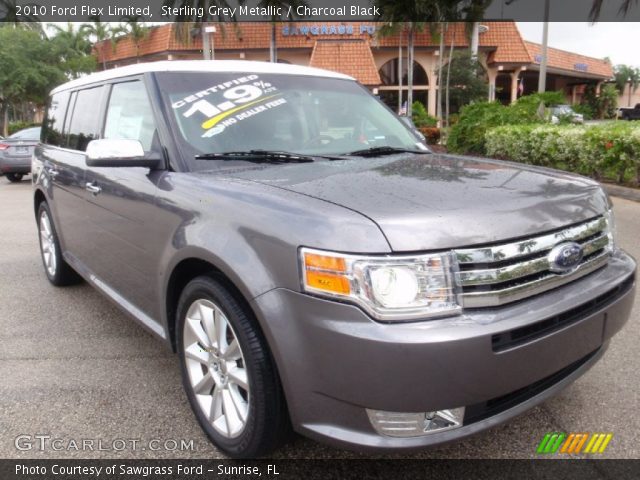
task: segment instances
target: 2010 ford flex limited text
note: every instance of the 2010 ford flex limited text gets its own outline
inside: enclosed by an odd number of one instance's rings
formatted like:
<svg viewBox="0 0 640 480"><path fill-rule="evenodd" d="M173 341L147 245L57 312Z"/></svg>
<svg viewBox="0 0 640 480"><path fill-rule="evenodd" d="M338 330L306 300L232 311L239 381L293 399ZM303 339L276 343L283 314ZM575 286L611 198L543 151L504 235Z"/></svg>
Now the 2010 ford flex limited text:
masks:
<svg viewBox="0 0 640 480"><path fill-rule="evenodd" d="M185 390L197 420L216 446L232 457L261 456L281 444L291 430L339 446L361 450L415 449L463 437L511 418L561 390L592 366L627 320L633 302L635 262L616 246L611 203L595 181L565 173L498 161L431 153L417 134L353 79L339 74L297 66L248 62L192 62L142 64L99 73L65 84L52 92L42 136L33 158L34 204L45 272L53 285L64 285L82 277L178 352Z"/></svg>

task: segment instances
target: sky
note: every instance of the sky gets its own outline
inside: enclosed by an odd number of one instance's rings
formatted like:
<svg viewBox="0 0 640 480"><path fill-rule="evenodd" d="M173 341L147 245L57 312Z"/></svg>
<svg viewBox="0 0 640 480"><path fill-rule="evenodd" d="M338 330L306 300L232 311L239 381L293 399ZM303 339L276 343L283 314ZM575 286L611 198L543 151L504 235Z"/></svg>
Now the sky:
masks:
<svg viewBox="0 0 640 480"><path fill-rule="evenodd" d="M550 22L549 27L549 46L598 58L609 57L614 65L623 64L640 67L640 23L628 22L603 22L594 24L584 23L572 23ZM542 22L517 22L518 28L525 39L534 42L541 43L543 26Z"/></svg>

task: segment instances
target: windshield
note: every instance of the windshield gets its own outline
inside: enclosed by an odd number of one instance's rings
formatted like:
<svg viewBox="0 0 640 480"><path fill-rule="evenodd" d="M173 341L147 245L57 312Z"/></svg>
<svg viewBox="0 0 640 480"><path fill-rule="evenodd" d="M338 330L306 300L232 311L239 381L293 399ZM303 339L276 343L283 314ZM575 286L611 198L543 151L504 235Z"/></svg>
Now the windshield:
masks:
<svg viewBox="0 0 640 480"><path fill-rule="evenodd" d="M188 73L166 72L157 75L160 88L181 147L187 154L187 159L195 169L212 168L206 161L194 161L195 155L256 150L270 150L290 152L302 155L342 155L355 151L384 146L410 150L427 150L419 140L394 114L363 87L353 81L329 78L275 74L225 73Z"/></svg>
<svg viewBox="0 0 640 480"><path fill-rule="evenodd" d="M13 139L32 140L40 140L40 127L35 127L33 128L25 129L17 132L7 138Z"/></svg>

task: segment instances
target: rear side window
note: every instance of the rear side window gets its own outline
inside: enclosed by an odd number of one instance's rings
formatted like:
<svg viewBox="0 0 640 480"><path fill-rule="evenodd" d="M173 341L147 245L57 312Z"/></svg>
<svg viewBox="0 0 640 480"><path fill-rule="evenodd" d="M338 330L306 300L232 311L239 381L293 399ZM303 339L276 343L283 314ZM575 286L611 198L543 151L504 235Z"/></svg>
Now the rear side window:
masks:
<svg viewBox="0 0 640 480"><path fill-rule="evenodd" d="M156 129L152 108L144 84L140 81L113 84L107 111L104 139L124 139L140 141L145 151L150 151Z"/></svg>
<svg viewBox="0 0 640 480"><path fill-rule="evenodd" d="M43 125L42 134L42 143L55 146L63 146L63 123L69 99L69 91L64 91L55 94L51 97L49 105Z"/></svg>
<svg viewBox="0 0 640 480"><path fill-rule="evenodd" d="M99 115L104 88L103 86L78 91L76 97L68 129L68 148L81 151L85 151L89 142L98 138L100 121Z"/></svg>

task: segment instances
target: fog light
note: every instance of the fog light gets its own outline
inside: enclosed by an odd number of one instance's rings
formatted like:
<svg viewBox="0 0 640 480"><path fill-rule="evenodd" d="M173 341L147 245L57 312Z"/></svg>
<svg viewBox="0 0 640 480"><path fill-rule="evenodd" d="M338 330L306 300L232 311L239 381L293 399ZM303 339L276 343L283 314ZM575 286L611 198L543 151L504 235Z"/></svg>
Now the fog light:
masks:
<svg viewBox="0 0 640 480"><path fill-rule="evenodd" d="M444 431L460 427L463 425L464 407L452 409L419 413L409 413L391 412L367 409L367 413L372 424L377 433L388 436L397 437L416 437Z"/></svg>

